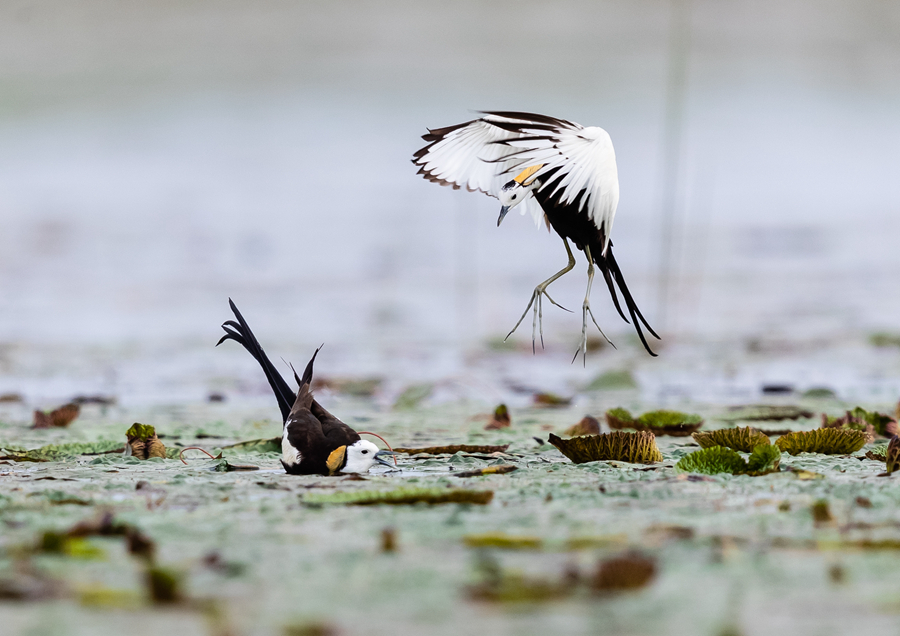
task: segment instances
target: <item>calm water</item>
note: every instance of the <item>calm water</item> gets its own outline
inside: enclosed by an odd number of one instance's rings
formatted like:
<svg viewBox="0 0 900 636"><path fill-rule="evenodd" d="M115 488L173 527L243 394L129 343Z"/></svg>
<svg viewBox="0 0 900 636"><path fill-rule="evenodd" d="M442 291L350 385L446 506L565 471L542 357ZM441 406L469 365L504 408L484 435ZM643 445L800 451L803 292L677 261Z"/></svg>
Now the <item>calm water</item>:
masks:
<svg viewBox="0 0 900 636"><path fill-rule="evenodd" d="M234 349L212 350L231 295L274 355L301 362L312 346L326 341L323 374L386 374L394 387L425 378L468 387L458 391L490 401L503 396L509 378L569 391L605 368L633 367L651 395L717 399L750 398L764 380L830 385L886 402L899 384L896 355L864 346L869 332L900 330L900 179L900 10L889 2L773 2L674 5L662 2L462 3L259 3L216 6L199 3L89 3L3 4L0 24L0 390L22 391L32 400L66 397L73 391L107 391L145 401L196 400L215 387L251 394L262 388L250 360ZM579 319L552 308L544 318L549 351L542 356L482 356L483 344L513 326L535 284L565 263L559 240L515 215L496 229L496 201L424 183L408 161L426 127L460 122L480 107L543 111L609 130L617 148L622 196L613 236L624 273L651 323L661 324L670 344L658 362L641 355L598 285L593 295L599 318L621 348L592 356L586 370L568 363L578 338ZM554 285L559 302L577 307L586 282L583 264ZM674 201L667 292L661 294L662 212L666 200ZM667 82L679 73L670 52L685 52L683 101L667 102Z"/></svg>

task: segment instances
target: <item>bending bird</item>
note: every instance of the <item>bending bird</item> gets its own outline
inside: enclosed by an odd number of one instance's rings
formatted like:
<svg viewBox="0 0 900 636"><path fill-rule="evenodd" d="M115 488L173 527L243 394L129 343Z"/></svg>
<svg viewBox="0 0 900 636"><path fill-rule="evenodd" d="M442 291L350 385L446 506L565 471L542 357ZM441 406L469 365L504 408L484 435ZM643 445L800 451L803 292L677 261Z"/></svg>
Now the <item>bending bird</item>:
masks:
<svg viewBox="0 0 900 636"><path fill-rule="evenodd" d="M313 374L313 364L320 349L316 349L305 369L302 378L293 373L300 390L295 394L272 364L233 301L228 301L237 321L227 321L221 326L226 333L218 342L216 346L229 339L241 344L260 364L275 395L283 419L282 450L282 463L286 473L333 475L339 473L365 473L376 463L392 466L384 457L395 453L378 449L372 442L361 439L358 433L322 407L313 397L310 390Z"/></svg>
<svg viewBox="0 0 900 636"><path fill-rule="evenodd" d="M635 303L613 254L610 234L619 198L619 189L615 154L609 134L602 128L590 127L544 115L503 111L486 111L481 118L452 126L431 130L422 137L428 144L413 154L413 163L419 167L418 174L435 183L482 192L501 201L498 227L511 208L519 206L522 214L531 213L539 227L541 219L562 238L569 260L564 268L536 286L527 307L507 338L518 328L533 307L533 350L538 331L543 345L542 320L542 298L564 309L550 297L546 290L549 285L572 269L576 264L569 241L585 254L588 262L588 283L582 310L583 318L581 342L575 356L587 353L587 320L589 316L601 334L609 342L593 315L589 304L595 265L603 275L618 313L628 323L617 294L618 288L641 342L650 355L656 355L649 346L642 327L659 340Z"/></svg>

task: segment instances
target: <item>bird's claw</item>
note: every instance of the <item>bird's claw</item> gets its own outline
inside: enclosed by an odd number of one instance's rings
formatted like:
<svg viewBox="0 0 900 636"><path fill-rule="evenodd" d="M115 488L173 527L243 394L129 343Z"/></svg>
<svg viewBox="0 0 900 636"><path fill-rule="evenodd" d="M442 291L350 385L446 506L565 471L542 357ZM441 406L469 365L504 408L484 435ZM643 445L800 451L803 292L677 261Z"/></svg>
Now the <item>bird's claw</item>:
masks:
<svg viewBox="0 0 900 636"><path fill-rule="evenodd" d="M532 296L524 312L513 328L504 339L505 342L517 329L521 324L528 313L533 307L533 330L532 337L533 353L536 353L536 337L539 333L542 348L544 348L543 334L542 329L542 297L546 296L549 301L554 305L570 313L573 313L558 303L550 297L543 286L540 285L535 288Z"/></svg>
<svg viewBox="0 0 900 636"><path fill-rule="evenodd" d="M593 314L588 301L583 302L583 322L581 342L572 359L572 363L574 363L578 355L582 353L583 359L583 364L586 365L587 341L587 318L589 315L592 321L606 341L615 348L615 346L612 342L606 335L600 327Z"/></svg>

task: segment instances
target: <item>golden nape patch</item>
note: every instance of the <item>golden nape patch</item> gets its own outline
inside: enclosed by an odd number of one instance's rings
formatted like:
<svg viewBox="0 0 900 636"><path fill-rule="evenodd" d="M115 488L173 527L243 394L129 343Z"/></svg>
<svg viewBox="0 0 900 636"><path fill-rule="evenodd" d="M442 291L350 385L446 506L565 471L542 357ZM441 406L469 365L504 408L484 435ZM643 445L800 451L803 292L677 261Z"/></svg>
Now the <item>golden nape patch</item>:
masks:
<svg viewBox="0 0 900 636"><path fill-rule="evenodd" d="M514 180L521 185L526 186L531 184L526 182L527 180L544 166L544 164L539 164L527 168L520 173Z"/></svg>
<svg viewBox="0 0 900 636"><path fill-rule="evenodd" d="M329 474L332 475L337 474L344 465L346 453L346 446L341 446L331 452L326 462L326 465L329 470Z"/></svg>

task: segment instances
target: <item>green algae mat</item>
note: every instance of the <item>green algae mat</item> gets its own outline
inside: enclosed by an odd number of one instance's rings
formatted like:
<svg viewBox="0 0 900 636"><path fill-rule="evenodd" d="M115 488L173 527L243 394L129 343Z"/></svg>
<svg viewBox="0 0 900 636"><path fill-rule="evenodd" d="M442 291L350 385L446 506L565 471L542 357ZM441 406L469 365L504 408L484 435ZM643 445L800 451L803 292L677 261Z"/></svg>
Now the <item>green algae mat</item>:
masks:
<svg viewBox="0 0 900 636"><path fill-rule="evenodd" d="M702 448L690 438L658 437L661 461L643 465L614 460L573 463L547 441L589 414L603 415L599 406L514 410L510 428L485 432L491 407L460 404L390 410L356 397L328 405L354 426L381 433L396 446L427 451L398 456L399 470L378 469L364 476L304 477L284 475L270 440L279 433L270 409L220 405L138 411L87 409L69 428L38 430L12 416L0 424L0 622L4 634L248 634L709 634L713 636L777 633L787 624L792 634L894 633L900 616L900 486L885 471L883 438L845 455L770 453L764 470L751 470L756 460L750 453L728 449L727 471L695 454ZM136 420L152 423L167 455L144 460L123 454L127 431ZM704 412L704 430L734 426L710 408ZM814 430L821 422L815 416L790 422L795 430ZM211 451L215 460L198 451L179 452L192 445Z"/></svg>

